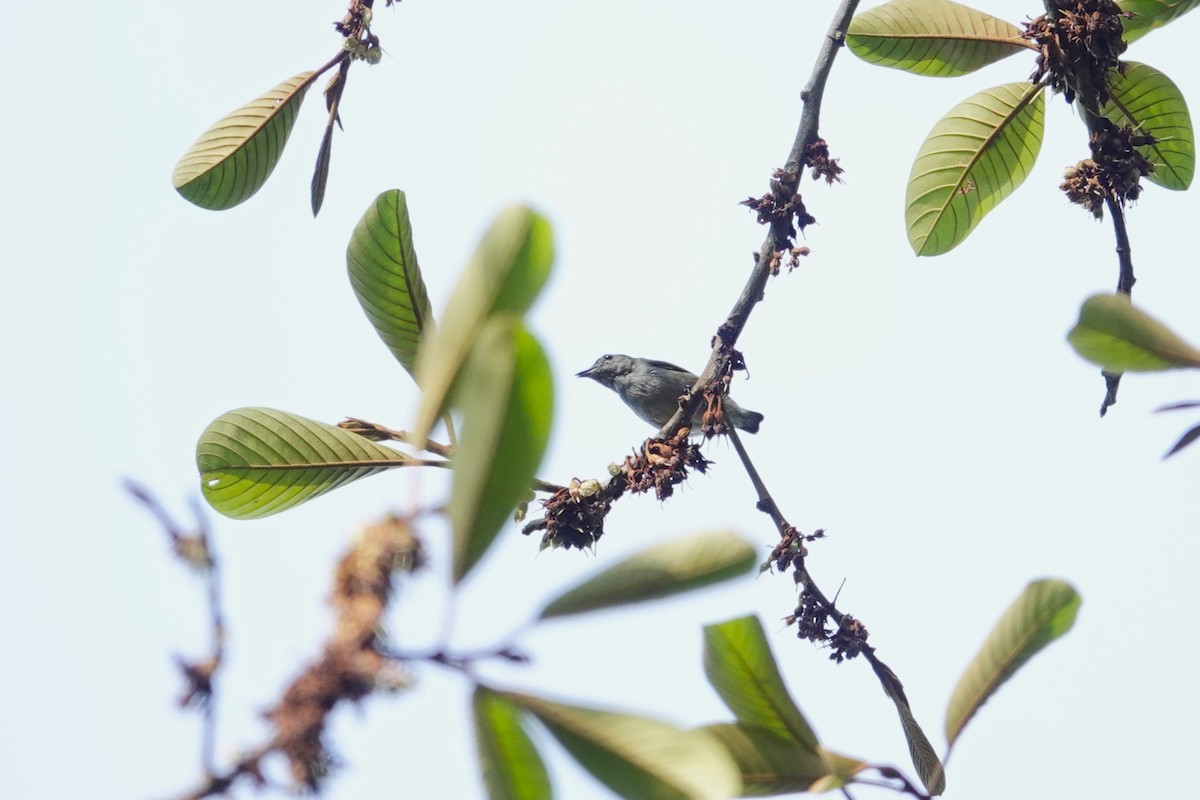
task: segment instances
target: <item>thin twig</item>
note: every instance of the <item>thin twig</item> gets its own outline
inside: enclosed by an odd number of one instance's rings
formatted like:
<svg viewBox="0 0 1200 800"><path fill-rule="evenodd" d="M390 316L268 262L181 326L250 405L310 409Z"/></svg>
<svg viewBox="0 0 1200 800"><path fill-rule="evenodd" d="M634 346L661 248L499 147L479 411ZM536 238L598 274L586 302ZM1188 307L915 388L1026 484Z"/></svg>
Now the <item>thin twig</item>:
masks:
<svg viewBox="0 0 1200 800"><path fill-rule="evenodd" d="M776 253L786 244L775 226L771 226L757 255L755 265L741 293L714 340L709 360L699 379L692 388L689 398L658 433L658 438L668 439L692 419L702 402L704 388L715 380L723 368L727 357L740 335L754 306L761 301ZM818 137L819 113L824 88L838 50L842 47L847 29L860 0L843 0L835 14L815 63L812 74L801 96L804 105L799 125L786 164L787 177L780 180L793 191L799 180L807 149Z"/></svg>

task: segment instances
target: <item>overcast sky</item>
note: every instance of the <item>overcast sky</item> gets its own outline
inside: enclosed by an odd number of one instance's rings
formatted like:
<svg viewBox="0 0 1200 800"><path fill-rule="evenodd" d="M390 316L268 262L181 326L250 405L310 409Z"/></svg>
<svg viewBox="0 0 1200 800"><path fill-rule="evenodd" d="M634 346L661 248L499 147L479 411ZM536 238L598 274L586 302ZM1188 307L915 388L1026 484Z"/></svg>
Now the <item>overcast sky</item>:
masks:
<svg viewBox="0 0 1200 800"><path fill-rule="evenodd" d="M349 414L399 428L409 426L418 395L359 309L345 276L345 241L369 202L385 188L407 191L419 259L438 309L482 232L504 205L529 202L552 220L559 251L554 276L530 320L553 360L558 397L554 440L539 475L554 482L602 475L652 431L599 385L572 377L605 351L663 358L697 370L746 277L763 232L739 200L760 193L787 154L800 112L799 96L835 4L807 2L508 3L407 1L375 13L384 62L351 70L323 213L312 220L307 189L324 119L318 86L309 96L280 165L262 192L231 212L203 212L177 197L169 181L175 161L211 122L290 76L326 62L341 43L329 24L345 11L338 1L247 4L223 0L200 5L135 2L13 5L0 58L5 106L0 232L7 287L0 294L1 597L8 643L0 663L0 795L13 798L169 797L199 778L199 722L172 706L180 685L171 654L198 655L207 644L200 584L170 559L160 529L120 491L123 476L144 481L183 519L198 488L193 445L210 420L236 406L267 405L333 423ZM1060 97L1049 102L1043 154L1027 183L948 256L916 260L904 237L903 186L921 139L944 112L978 90L1028 77L1034 61L1024 54L960 79L932 80L870 66L842 52L828 87L821 131L846 170L845 185L801 187L813 216L802 268L771 282L740 343L751 370L733 396L766 419L747 446L791 523L830 534L811 549L810 569L869 630L937 745L951 688L991 625L1029 580L1050 575L1071 581L1085 598L1075 630L1034 661L971 722L948 767L948 797L1172 797L1193 754L1199 697L1192 644L1200 448L1159 460L1195 416L1152 413L1161 403L1200 398L1198 375L1128 377L1108 418L1097 419L1104 383L1064 342L1083 298L1116 284L1112 234L1056 191L1064 166L1086 156L1083 128ZM896 714L865 663L834 664L780 622L795 606L791 576L761 576L703 596L555 624L520 637L534 665L485 671L495 682L694 725L730 717L702 676L700 626L747 613L761 614L792 692L826 747L912 772ZM445 498L445 475L378 475L265 521L214 520L232 636L220 689L219 754L226 758L267 734L258 716L327 633L330 566L359 525ZM558 589L642 547L693 531L730 527L768 550L776 538L728 444L708 445L716 469L693 479L667 503L633 496L616 505L596 554L544 553L512 527L457 600L453 641L464 647L501 641ZM337 715L331 738L346 767L328 785L328 797L481 797L462 679L421 667L416 690ZM1196 195L1149 187L1130 217L1139 304L1197 342ZM446 530L426 524L432 572L401 592L390 630L398 644L418 648L434 642L445 615ZM1127 55L1166 71L1189 98L1200 97L1192 16L1136 43ZM609 797L542 736L562 798ZM1038 13L1037 5L991 0L983 8L1015 22Z"/></svg>

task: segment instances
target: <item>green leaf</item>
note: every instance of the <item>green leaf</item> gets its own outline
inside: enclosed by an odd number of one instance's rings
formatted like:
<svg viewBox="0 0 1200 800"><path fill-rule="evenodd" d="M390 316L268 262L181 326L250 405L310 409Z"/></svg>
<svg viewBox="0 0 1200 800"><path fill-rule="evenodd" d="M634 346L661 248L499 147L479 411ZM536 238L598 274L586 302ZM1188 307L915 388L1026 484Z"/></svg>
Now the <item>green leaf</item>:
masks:
<svg viewBox="0 0 1200 800"><path fill-rule="evenodd" d="M214 123L188 150L176 165L172 178L174 187L187 200L200 207L212 210L224 210L244 202L263 186L277 163L289 136L305 94L315 76L312 71L302 72Z"/></svg>
<svg viewBox="0 0 1200 800"><path fill-rule="evenodd" d="M1068 341L1080 356L1112 372L1158 371L1186 367L1200 367L1200 351L1189 344L1162 323L1133 306L1128 296L1120 293L1094 295L1081 305L1079 320L1067 335Z"/></svg>
<svg viewBox="0 0 1200 800"><path fill-rule="evenodd" d="M583 583L568 590L550 602L539 615L539 619L546 619L657 599L697 589L750 573L756 566L757 552L753 545L732 533L725 531L691 536L654 546L603 570Z"/></svg>
<svg viewBox="0 0 1200 800"><path fill-rule="evenodd" d="M954 108L935 125L920 148L909 178L906 200L906 224L909 241L918 256L940 255L960 244L983 217L1024 182L1040 151L1044 124L1044 92L1037 86L1027 82L1007 84L979 92Z"/></svg>
<svg viewBox="0 0 1200 800"><path fill-rule="evenodd" d="M704 666L708 680L740 723L767 731L812 753L817 751L819 741L785 687L760 621L756 616L746 616L704 627Z"/></svg>
<svg viewBox="0 0 1200 800"><path fill-rule="evenodd" d="M523 328L516 314L504 314L489 320L477 338L461 382L462 434L454 455L454 478L448 514L454 534L453 578L457 584L482 557L531 484L549 439L553 408L553 382L549 364L539 342Z"/></svg>
<svg viewBox="0 0 1200 800"><path fill-rule="evenodd" d="M1021 31L1015 25L950 0L895 0L855 16L850 25L845 40L851 52L868 62L928 76L946 77L963 75L1029 48L1029 43L1021 38Z"/></svg>
<svg viewBox="0 0 1200 800"><path fill-rule="evenodd" d="M1130 126L1159 139L1156 144L1137 149L1155 165L1155 171L1146 176L1147 180L1172 190L1184 190L1190 185L1195 171L1194 134L1186 101L1176 85L1166 75L1147 65L1134 62L1125 62L1126 70L1124 75L1114 71L1110 79L1111 98L1101 109L1103 115L1116 124Z"/></svg>
<svg viewBox="0 0 1200 800"><path fill-rule="evenodd" d="M502 695L478 685L473 694L473 708L477 745L484 783L487 789L489 800L545 800L553 796L551 785L543 762L534 744L523 727L521 711Z"/></svg>
<svg viewBox="0 0 1200 800"><path fill-rule="evenodd" d="M824 748L821 748L825 763L830 772L828 776L815 782L809 791L816 793L821 793L838 789L853 782L856 775L872 766L858 759L842 755Z"/></svg>
<svg viewBox="0 0 1200 800"><path fill-rule="evenodd" d="M705 730L684 731L662 722L638 716L562 704L520 693L503 693L507 698L536 717L583 768L620 796L637 800L713 800L737 796L741 788L738 768L725 748Z"/></svg>
<svg viewBox="0 0 1200 800"><path fill-rule="evenodd" d="M331 161L331 154L333 131L332 121L327 126L319 147L318 155L310 185L310 201L313 217L317 216L323 204Z"/></svg>
<svg viewBox="0 0 1200 800"><path fill-rule="evenodd" d="M700 729L714 736L730 754L738 767L742 778L743 796L766 796L809 791L817 782L831 777L831 772L821 752L800 745L790 738L783 738L768 730L743 723L722 723L704 726Z"/></svg>
<svg viewBox="0 0 1200 800"><path fill-rule="evenodd" d="M347 250L347 267L352 287L361 306L380 338L408 373L414 375L418 347L423 337L430 335L434 327L433 314L416 256L405 193L392 189L380 194L362 216L351 237Z"/></svg>
<svg viewBox="0 0 1200 800"><path fill-rule="evenodd" d="M1134 16L1123 21L1125 42L1132 42L1149 32L1165 25L1193 9L1200 4L1200 0L1118 0L1117 4L1122 11L1132 12Z"/></svg>
<svg viewBox="0 0 1200 800"><path fill-rule="evenodd" d="M419 352L415 378L423 393L413 430L414 446L421 448L435 422L446 408L451 390L484 323L494 314L506 312L524 313L536 298L548 277L553 261L553 240L549 223L543 217L524 207L511 207L500 214L485 235L450 298L441 324L434 335L425 339Z"/></svg>
<svg viewBox="0 0 1200 800"><path fill-rule="evenodd" d="M927 736L917 721L899 679L891 669L874 655L872 651L863 651L887 696L892 700L896 708L908 746L911 760L923 784L930 795L941 795L945 789L945 775L944 768Z"/></svg>
<svg viewBox="0 0 1200 800"><path fill-rule="evenodd" d="M1026 662L1048 644L1068 631L1073 625L1081 600L1074 588L1063 581L1046 579L1031 582L998 622L960 679L947 708L945 726L948 748L952 748L966 724L991 695Z"/></svg>
<svg viewBox="0 0 1200 800"><path fill-rule="evenodd" d="M200 436L196 456L205 498L216 511L236 519L261 517L285 510L347 483L387 469L416 463L409 456L337 427L278 410L266 408L242 408L225 413L211 423Z"/></svg>

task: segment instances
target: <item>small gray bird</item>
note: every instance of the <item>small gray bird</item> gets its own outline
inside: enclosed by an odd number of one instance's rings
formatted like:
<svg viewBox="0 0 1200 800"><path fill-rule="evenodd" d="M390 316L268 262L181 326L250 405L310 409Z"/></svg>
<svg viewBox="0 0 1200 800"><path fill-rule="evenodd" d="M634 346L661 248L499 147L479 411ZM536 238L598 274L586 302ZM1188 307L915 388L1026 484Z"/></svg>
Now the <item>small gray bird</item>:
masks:
<svg viewBox="0 0 1200 800"><path fill-rule="evenodd" d="M627 405L641 418L657 428L661 428L679 408L679 397L688 391L698 380L698 376L671 363L632 357L620 354L606 354L597 359L591 367L578 373L577 376L590 378L615 391ZM724 411L729 422L737 428L750 433L756 433L763 418L763 414L745 410L727 396L724 400ZM691 428L698 432L701 424L702 409L695 414Z"/></svg>

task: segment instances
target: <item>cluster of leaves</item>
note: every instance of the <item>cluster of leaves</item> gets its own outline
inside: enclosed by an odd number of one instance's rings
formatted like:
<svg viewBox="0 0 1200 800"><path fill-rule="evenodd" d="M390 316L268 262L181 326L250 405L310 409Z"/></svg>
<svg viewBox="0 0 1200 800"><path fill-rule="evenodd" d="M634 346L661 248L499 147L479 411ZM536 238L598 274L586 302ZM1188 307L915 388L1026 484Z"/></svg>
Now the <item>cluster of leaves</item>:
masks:
<svg viewBox="0 0 1200 800"><path fill-rule="evenodd" d="M1133 131L1140 139L1135 149L1152 168L1144 177L1166 189L1181 190L1190 186L1195 170L1194 134L1186 103L1176 85L1164 74L1145 64L1117 61L1115 55L1123 50L1108 39L1104 48L1089 39L1073 44L1096 18L1095 27L1111 34L1111 24L1124 22L1124 42L1131 41L1189 11L1196 3L1112 2L1079 1L1078 7L1065 3L1059 17L1040 17L1028 24L1027 30L950 0L895 0L856 16L845 39L850 51L869 62L926 76L946 77L963 75L1023 51L1036 52L1041 63L1032 81L1004 84L977 92L949 111L931 130L918 152L906 187L906 227L909 241L918 256L942 255L962 243L981 220L1025 180L1039 155L1044 129L1046 87L1077 97L1086 120L1106 120L1114 128ZM1105 50L1104 82L1087 91L1072 70L1081 60L1069 61L1062 54L1079 50ZM1095 57L1081 61L1095 64Z"/></svg>
<svg viewBox="0 0 1200 800"><path fill-rule="evenodd" d="M393 438L447 457L431 461L371 440L392 437L384 428L363 429L359 420L337 427L273 408L241 408L223 414L203 431L196 449L204 496L218 512L238 519L259 517L285 510L359 478L397 467L430 466L455 466L449 514L455 535L454 578L459 581L476 563L530 487L549 438L553 405L553 383L547 358L536 337L525 328L523 317L547 280L553 261L552 235L547 220L527 208L515 207L502 212L487 232L447 304L441 324L436 325L416 257L404 193L394 190L382 193L361 218L347 249L347 269L355 294L381 339L422 390L422 401L412 433L396 432ZM461 416L462 435L453 446L430 444L431 428L442 418L453 438L452 409Z"/></svg>

